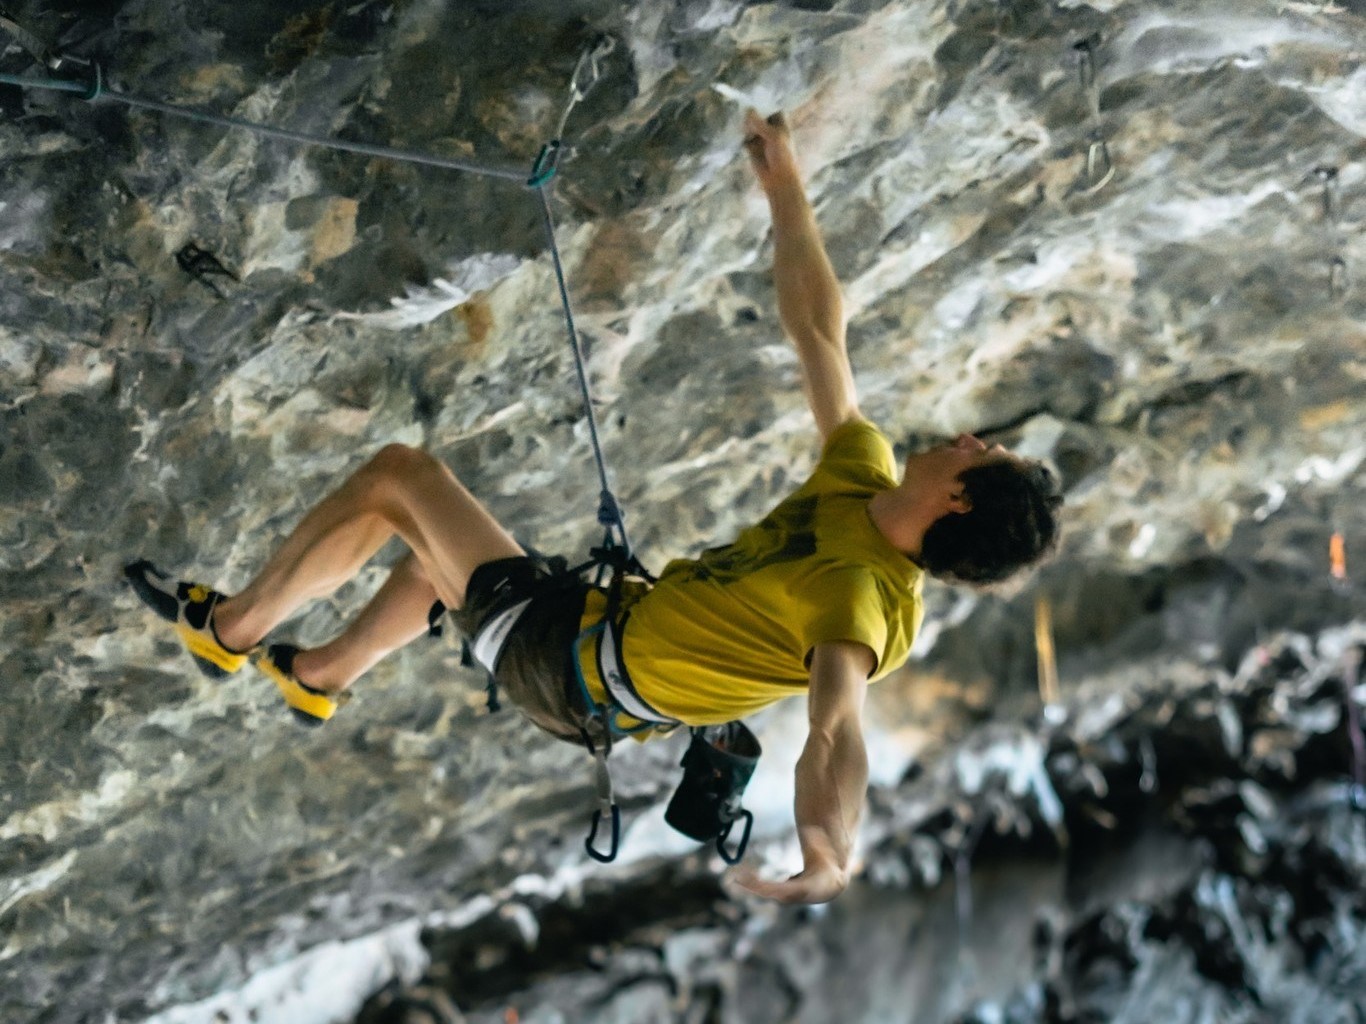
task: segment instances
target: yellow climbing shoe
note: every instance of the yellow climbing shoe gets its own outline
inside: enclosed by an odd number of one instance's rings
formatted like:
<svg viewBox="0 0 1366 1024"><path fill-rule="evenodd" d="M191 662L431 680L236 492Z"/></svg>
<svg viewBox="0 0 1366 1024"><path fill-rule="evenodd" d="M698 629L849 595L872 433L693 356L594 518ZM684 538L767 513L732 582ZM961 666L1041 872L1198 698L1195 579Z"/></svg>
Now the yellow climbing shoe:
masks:
<svg viewBox="0 0 1366 1024"><path fill-rule="evenodd" d="M267 675L277 686L294 716L303 724L312 727L320 726L331 717L349 694L332 694L307 686L293 672L293 660L300 650L292 644L272 644L256 663L257 667Z"/></svg>
<svg viewBox="0 0 1366 1024"><path fill-rule="evenodd" d="M173 624L176 633L203 673L213 678L224 678L240 670L248 662L251 651L235 651L228 648L218 639L212 620L214 606L224 598L222 594L205 585L173 579L145 559L125 566L125 575L140 599L160 617Z"/></svg>

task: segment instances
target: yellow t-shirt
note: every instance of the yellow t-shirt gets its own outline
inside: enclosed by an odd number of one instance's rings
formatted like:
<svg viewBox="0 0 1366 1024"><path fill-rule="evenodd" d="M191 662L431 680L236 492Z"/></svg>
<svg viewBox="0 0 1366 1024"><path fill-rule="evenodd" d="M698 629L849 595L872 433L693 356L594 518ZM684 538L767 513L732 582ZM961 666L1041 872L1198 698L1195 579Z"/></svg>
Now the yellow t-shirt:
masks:
<svg viewBox="0 0 1366 1024"><path fill-rule="evenodd" d="M882 678L905 661L923 614L921 570L883 537L867 515L869 498L896 485L896 467L890 443L872 424L858 419L840 426L828 439L818 466L806 483L732 543L667 565L656 586L632 608L623 643L624 662L639 693L657 710L691 725L718 724L744 717L781 698L807 691L809 654L818 643L840 640L862 642L879 658L872 679Z"/></svg>

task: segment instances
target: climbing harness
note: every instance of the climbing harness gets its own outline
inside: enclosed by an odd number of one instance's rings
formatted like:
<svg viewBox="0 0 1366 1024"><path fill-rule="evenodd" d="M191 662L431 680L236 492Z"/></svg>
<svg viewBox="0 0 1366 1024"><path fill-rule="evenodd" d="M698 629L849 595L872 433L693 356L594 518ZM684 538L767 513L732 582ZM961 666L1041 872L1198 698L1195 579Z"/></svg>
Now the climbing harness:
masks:
<svg viewBox="0 0 1366 1024"><path fill-rule="evenodd" d="M90 102L104 101L279 140L514 181L536 192L587 422L600 489L597 519L605 535L586 563L558 574L542 588L489 616L466 645L466 664L477 663L488 673L488 708L499 711L495 673L503 648L517 623L538 596L561 580L594 572L596 588L606 587L606 604L601 619L581 632L573 645L575 699L601 734L595 739L588 727L580 729L583 742L595 760L597 802L584 848L593 859L610 863L618 854L622 821L607 762L615 737L648 730L671 731L683 724L653 709L631 683L621 657L623 588L628 577L654 583L633 552L620 503L612 491L548 194L565 153L563 134L570 115L602 76L602 61L615 50L615 40L605 35L580 57L570 80L569 96L550 141L543 144L529 172L414 151L300 132L140 97L109 86L100 63L52 53L0 9L0 24L41 67L53 73L74 69L76 78L40 77L0 73L0 85L67 92ZM681 763L685 775L670 803L666 820L685 834L702 841L715 840L718 852L729 864L740 860L750 837L752 815L740 807L740 799L760 753L759 743L739 722L697 729ZM191 243L175 255L181 268L222 297L209 275L236 277L208 252ZM579 668L580 648L588 642L596 644L593 662L609 701L595 703ZM438 635L445 606L437 601L428 614L429 633ZM610 847L598 850L598 834L605 820L610 822ZM734 851L724 846L736 822L744 823Z"/></svg>
<svg viewBox="0 0 1366 1024"><path fill-rule="evenodd" d="M644 699L632 682L622 659L621 648L625 619L609 612L599 626L593 627L581 634L576 643L576 652L586 639L596 636L594 659L599 678L612 703L601 710L612 729L621 733L627 733L651 726L661 726L669 730L682 723L656 710ZM624 714L650 726L634 727L622 725L619 718Z"/></svg>
<svg viewBox="0 0 1366 1024"><path fill-rule="evenodd" d="M620 811L613 794L608 758L616 737L650 731L669 733L683 724L652 707L634 686L621 655L621 640L630 612L620 613L622 582L630 574L623 570L611 581L602 618L583 630L575 641L572 659L579 700L601 735L596 743L587 728L581 730L582 740L596 760L596 790L598 802L585 845L586 853L599 862L610 862L617 855L620 833ZM739 721L717 726L693 727L691 741L682 759L683 776L666 810L665 823L698 842L714 842L718 853L727 863L736 864L743 856L750 837L753 816L741 806L742 795L754 771L762 749L751 731ZM594 667L607 701L595 703L582 670L585 663ZM611 821L611 845L604 851L597 850L598 834L604 820ZM737 822L744 822L733 850L726 845ZM584 645L593 644L592 657L584 658Z"/></svg>

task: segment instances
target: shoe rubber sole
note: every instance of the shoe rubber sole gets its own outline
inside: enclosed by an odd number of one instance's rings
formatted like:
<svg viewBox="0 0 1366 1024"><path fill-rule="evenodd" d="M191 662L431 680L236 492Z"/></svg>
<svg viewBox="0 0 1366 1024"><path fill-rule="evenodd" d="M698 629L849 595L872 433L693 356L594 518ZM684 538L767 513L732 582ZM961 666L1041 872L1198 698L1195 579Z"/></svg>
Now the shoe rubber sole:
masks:
<svg viewBox="0 0 1366 1024"><path fill-rule="evenodd" d="M211 620L213 608L222 595L204 585L175 581L144 559L125 566L125 575L141 600L161 618L173 624L177 636L193 658L200 671L210 678L223 679L237 672L248 663L250 652L234 652L223 646L214 635Z"/></svg>
<svg viewBox="0 0 1366 1024"><path fill-rule="evenodd" d="M331 718L339 706L339 702L331 696L306 686L292 673L292 664L297 648L287 644L276 644L269 647L266 653L257 660L256 666L274 682L297 721L311 728L319 727Z"/></svg>

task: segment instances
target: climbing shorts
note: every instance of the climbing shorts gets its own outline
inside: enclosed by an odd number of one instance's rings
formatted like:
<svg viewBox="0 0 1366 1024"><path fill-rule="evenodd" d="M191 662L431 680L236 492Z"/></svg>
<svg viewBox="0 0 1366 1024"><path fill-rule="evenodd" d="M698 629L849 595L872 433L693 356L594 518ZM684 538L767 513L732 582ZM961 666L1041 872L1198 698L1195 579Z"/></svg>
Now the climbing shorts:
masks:
<svg viewBox="0 0 1366 1024"><path fill-rule="evenodd" d="M532 723L562 740L583 745L581 729L590 726L575 680L572 654L590 585L568 571L564 559L532 555L493 560L477 567L469 580L464 606L450 613L455 624L470 639L487 620L520 601L532 599L506 639L494 677L499 687Z"/></svg>

